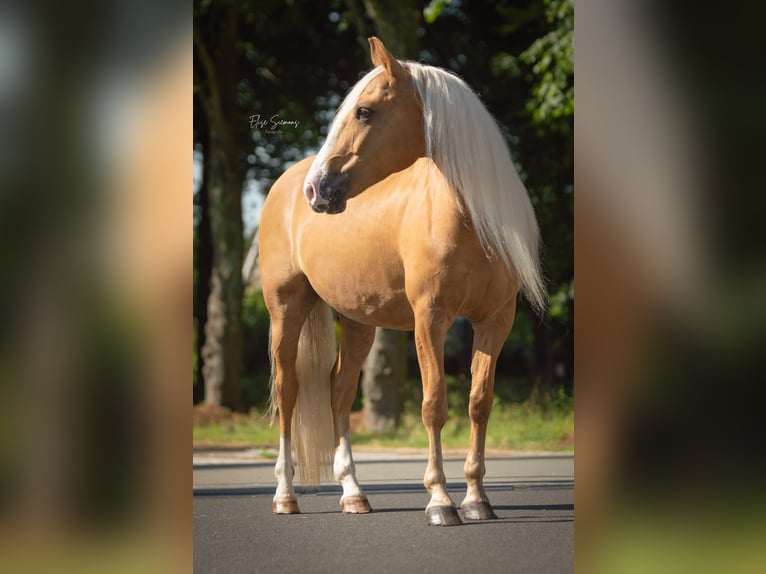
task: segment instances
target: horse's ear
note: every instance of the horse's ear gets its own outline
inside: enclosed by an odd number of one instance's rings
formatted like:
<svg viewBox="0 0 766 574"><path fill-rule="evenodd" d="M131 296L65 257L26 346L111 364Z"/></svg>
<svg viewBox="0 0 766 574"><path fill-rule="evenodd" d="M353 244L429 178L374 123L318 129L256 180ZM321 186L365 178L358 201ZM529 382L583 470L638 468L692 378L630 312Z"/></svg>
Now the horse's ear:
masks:
<svg viewBox="0 0 766 574"><path fill-rule="evenodd" d="M382 42L378 38L373 36L368 39L370 45L371 59L374 66L383 66L387 73L394 77L403 77L405 73L401 65L388 51Z"/></svg>

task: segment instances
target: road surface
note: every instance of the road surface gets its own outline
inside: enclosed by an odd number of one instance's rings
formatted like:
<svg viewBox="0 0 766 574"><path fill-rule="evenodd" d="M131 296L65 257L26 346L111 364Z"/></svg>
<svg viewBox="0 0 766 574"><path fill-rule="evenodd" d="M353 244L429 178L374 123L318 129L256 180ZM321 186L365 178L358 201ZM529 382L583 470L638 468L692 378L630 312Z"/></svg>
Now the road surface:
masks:
<svg viewBox="0 0 766 574"><path fill-rule="evenodd" d="M425 453L355 452L358 477L374 509L370 515L344 515L339 511L340 486L323 485L318 492L299 494L300 515L276 516L271 513L271 501L276 483L273 474L274 460L251 460L241 453L194 453L194 571L198 573L358 573L535 572L546 573L573 572L574 551L573 455L516 455L500 453L488 454L485 484L498 519L484 522L469 522L457 527L427 527L424 508L429 498L421 482L426 465ZM458 505L465 491L462 457L444 455L449 494Z"/></svg>

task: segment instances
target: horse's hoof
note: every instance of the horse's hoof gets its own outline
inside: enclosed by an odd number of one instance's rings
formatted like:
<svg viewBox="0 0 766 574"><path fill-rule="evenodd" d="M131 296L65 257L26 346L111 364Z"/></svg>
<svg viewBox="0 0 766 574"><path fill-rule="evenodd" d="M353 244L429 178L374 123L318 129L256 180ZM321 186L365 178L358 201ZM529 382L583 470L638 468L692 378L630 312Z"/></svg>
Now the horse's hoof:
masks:
<svg viewBox="0 0 766 574"><path fill-rule="evenodd" d="M361 495L359 496L351 496L341 499L340 503L343 513L352 514L363 514L373 512L365 495Z"/></svg>
<svg viewBox="0 0 766 574"><path fill-rule="evenodd" d="M300 513L297 501L294 497L285 496L273 499L272 508L274 514L296 514Z"/></svg>
<svg viewBox="0 0 766 574"><path fill-rule="evenodd" d="M472 501L470 502L465 502L461 504L461 511L464 519L469 520L490 520L497 519L497 517L489 503L484 501Z"/></svg>
<svg viewBox="0 0 766 574"><path fill-rule="evenodd" d="M426 515L430 526L450 526L461 525L462 523L456 508L453 506L448 506L434 506L426 508Z"/></svg>

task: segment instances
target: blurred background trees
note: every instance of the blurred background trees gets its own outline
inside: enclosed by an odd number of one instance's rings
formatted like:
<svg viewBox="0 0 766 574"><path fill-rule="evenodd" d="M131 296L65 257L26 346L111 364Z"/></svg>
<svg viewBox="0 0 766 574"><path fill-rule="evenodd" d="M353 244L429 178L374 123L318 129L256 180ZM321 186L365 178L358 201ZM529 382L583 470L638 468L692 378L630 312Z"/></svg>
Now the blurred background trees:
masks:
<svg viewBox="0 0 766 574"><path fill-rule="evenodd" d="M436 0L429 3L397 0L259 1L196 0L194 8L195 38L194 141L195 173L194 196L195 279L194 292L195 345L194 400L238 409L261 408L268 397L268 319L257 285L257 263L248 279L253 285L245 289L239 269L257 228L258 208L273 182L291 163L317 152L335 110L348 89L371 67L366 37L377 34L395 56L450 69L468 81L499 122L536 210L544 246L542 256L551 304L545 317L539 318L523 303L498 365L498 378L513 383L515 396L552 397L572 393L573 343L573 0L550 0L481 2ZM367 377L402 369L385 367L386 361L403 360L409 368L409 379L380 387L402 391L401 398L378 403L400 407L406 397L418 397L417 366L411 339L396 343L397 333L391 341L375 341L381 352L393 352L379 369L368 363ZM446 366L451 385L467 392L472 334L469 323L458 320L448 336ZM270 119L275 116L298 124L270 130Z"/></svg>

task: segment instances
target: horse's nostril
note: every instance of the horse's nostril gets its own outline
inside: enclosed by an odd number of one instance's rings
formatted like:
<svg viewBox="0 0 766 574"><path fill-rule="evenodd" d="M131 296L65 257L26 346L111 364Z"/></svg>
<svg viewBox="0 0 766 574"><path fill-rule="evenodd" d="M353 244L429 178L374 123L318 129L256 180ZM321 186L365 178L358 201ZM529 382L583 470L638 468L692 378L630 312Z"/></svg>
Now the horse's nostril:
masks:
<svg viewBox="0 0 766 574"><path fill-rule="evenodd" d="M316 196L316 191L313 184L312 183L308 183L305 188L305 193L307 200L311 203L315 200Z"/></svg>

